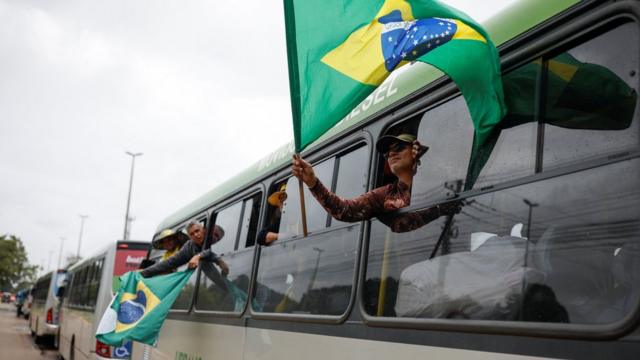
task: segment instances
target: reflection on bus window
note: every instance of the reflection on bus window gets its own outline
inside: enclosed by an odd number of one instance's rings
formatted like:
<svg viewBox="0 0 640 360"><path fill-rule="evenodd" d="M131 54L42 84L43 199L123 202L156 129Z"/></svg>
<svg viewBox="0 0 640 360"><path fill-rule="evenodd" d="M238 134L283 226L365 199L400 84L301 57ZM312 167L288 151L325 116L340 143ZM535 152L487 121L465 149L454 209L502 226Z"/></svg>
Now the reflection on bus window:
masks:
<svg viewBox="0 0 640 360"><path fill-rule="evenodd" d="M552 322L586 324L605 324L619 321L633 309L640 293L640 268L636 265L640 259L640 196L635 179L640 175L640 160L622 162L467 199L465 206L445 235L450 244L447 254L429 259L431 250L442 234L432 226L411 233L393 234L377 223L373 223L365 287L366 312L375 316Z"/></svg>
<svg viewBox="0 0 640 360"><path fill-rule="evenodd" d="M288 238L300 235L302 234L302 229L299 190L298 192L298 179L294 177L290 177L287 183L287 189L295 189L297 190L287 192L287 199L283 206L282 216L280 230L280 238ZM307 223L308 231L311 233L326 227L328 216L325 210L315 200L305 185L304 191L307 219ZM317 178L325 184L331 184L334 167L335 157L313 166Z"/></svg>
<svg viewBox="0 0 640 360"><path fill-rule="evenodd" d="M306 238L292 238L286 236L267 247L262 247L254 294L251 305L256 312L319 315L341 315L347 310L353 290L358 240L361 232L361 223L347 224L332 221L329 226L327 213L305 187L307 214L309 220L313 225L309 225L310 235ZM369 147L361 146L314 166L314 170L318 178L332 188L336 188L340 195L353 196L360 194L366 187L367 164L369 160ZM297 178L293 177L288 180L287 189L297 189L288 193L279 232L288 235L300 233L299 229L289 233L291 224L298 224L300 217ZM338 180L339 186L331 183L334 178ZM338 172L334 174L336 167Z"/></svg>
<svg viewBox="0 0 640 360"><path fill-rule="evenodd" d="M480 188L509 180L523 177L533 174L535 170L537 131L538 126L534 114L540 69L541 59L537 59L533 62L517 69L503 76L503 83L506 103L508 111L506 115L497 126L495 131L478 150L477 154L472 157L467 181L472 181L466 187Z"/></svg>
<svg viewBox="0 0 640 360"><path fill-rule="evenodd" d="M544 113L545 128L544 141L544 169L595 157L600 157L638 147L639 140L637 115L638 63L640 50L637 24L629 23L618 27L547 61L546 106Z"/></svg>
<svg viewBox="0 0 640 360"><path fill-rule="evenodd" d="M197 311L242 312L248 300L249 281L253 262L253 248L245 245L255 243L256 232L259 212L255 211L262 195L258 194L252 197L236 203L215 214L215 224L209 240L214 244L210 248L218 254L229 272L222 271L212 263L203 261L200 264L200 282L195 307Z"/></svg>
<svg viewBox="0 0 640 360"><path fill-rule="evenodd" d="M429 146L429 150L421 159L421 165L418 169L413 181L411 202L443 200L455 191L461 190L461 182L465 179L473 142L474 128L463 97L460 96L425 113L420 120L418 132L418 139L422 145Z"/></svg>
<svg viewBox="0 0 640 360"><path fill-rule="evenodd" d="M354 278L356 248L360 225L356 225L316 235L312 237L277 243L272 246L261 248L261 258L253 306L256 311L283 313L339 315L346 311L351 295Z"/></svg>

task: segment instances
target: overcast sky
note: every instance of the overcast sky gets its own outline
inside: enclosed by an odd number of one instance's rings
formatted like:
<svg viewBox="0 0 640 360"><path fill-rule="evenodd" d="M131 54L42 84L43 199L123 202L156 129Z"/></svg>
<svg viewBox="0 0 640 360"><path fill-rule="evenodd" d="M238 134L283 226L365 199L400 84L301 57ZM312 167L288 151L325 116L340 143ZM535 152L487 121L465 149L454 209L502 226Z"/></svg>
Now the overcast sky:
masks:
<svg viewBox="0 0 640 360"><path fill-rule="evenodd" d="M24 0L0 0L0 234L14 234L22 238L32 263L53 268L57 266L61 237L65 237L63 258L76 252L80 225L79 213L90 215L85 224L81 255L88 256L123 235L124 217L131 161L124 151L144 152L136 161L131 208L132 222L131 239L149 240L159 222L174 211L292 139L282 0L248 0L241 2L198 0L183 1L131 0L92 1L80 0L50 1ZM446 1L482 21L515 0L450 0Z"/></svg>

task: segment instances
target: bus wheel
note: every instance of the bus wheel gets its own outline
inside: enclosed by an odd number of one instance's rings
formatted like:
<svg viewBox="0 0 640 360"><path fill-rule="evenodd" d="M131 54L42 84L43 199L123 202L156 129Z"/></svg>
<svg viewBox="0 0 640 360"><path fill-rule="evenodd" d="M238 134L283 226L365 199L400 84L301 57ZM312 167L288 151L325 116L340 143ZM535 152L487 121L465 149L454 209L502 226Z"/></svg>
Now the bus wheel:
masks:
<svg viewBox="0 0 640 360"><path fill-rule="evenodd" d="M58 328L58 332L54 335L53 342L53 346L55 349L59 349L59 347L60 331Z"/></svg>
<svg viewBox="0 0 640 360"><path fill-rule="evenodd" d="M75 358L75 336L73 336L70 345L69 356L68 360L74 360Z"/></svg>

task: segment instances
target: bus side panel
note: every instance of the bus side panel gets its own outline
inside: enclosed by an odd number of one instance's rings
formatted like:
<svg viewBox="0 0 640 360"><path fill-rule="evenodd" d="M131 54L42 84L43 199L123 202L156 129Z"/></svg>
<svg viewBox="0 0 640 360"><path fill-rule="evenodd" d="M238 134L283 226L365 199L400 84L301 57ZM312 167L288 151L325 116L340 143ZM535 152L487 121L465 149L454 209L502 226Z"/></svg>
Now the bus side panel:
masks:
<svg viewBox="0 0 640 360"><path fill-rule="evenodd" d="M316 360L339 359L364 360L415 359L437 359L460 360L472 359L477 360L511 360L534 359L547 359L545 358L458 349L416 345L338 337L254 328L247 328L244 360L283 360L292 359Z"/></svg>
<svg viewBox="0 0 640 360"><path fill-rule="evenodd" d="M148 347L149 359L170 359L199 360L212 359L241 360L243 349L245 333L245 327L173 320L167 319L162 327L159 337L157 348ZM145 345L134 341L131 359L142 359Z"/></svg>
<svg viewBox="0 0 640 360"><path fill-rule="evenodd" d="M75 359L88 359L92 348L92 344L95 342L92 327L93 313L69 308L64 308L63 321L61 325L61 332L60 353L68 359L70 351L75 351ZM75 349L71 349L71 342L73 338Z"/></svg>
<svg viewBox="0 0 640 360"><path fill-rule="evenodd" d="M37 337L42 335L44 319L45 314L44 311L44 302L40 301L33 301L31 310L30 315L30 328L32 332L36 334Z"/></svg>

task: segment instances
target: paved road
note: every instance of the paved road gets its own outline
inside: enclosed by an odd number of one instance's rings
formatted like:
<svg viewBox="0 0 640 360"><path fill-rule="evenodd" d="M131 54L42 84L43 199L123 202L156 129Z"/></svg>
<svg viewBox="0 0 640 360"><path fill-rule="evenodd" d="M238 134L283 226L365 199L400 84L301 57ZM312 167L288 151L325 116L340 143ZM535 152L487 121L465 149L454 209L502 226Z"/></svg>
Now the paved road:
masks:
<svg viewBox="0 0 640 360"><path fill-rule="evenodd" d="M0 360L7 360L15 359L24 360L58 359L57 355L57 351L47 347L40 348L34 344L33 340L30 335L30 331L28 327L28 322L22 318L16 317L16 310L14 304L3 304L0 304Z"/></svg>

